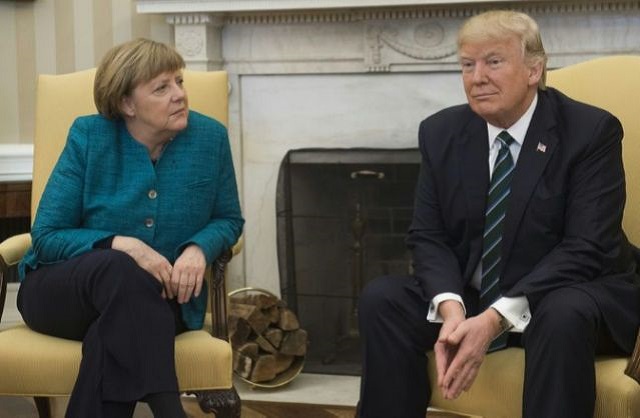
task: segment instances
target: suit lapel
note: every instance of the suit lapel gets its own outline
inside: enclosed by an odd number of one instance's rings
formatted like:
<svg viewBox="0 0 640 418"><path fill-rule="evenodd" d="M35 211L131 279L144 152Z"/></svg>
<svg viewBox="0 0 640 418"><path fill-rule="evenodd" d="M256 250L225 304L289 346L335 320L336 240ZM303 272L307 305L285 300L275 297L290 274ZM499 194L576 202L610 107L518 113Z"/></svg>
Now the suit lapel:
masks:
<svg viewBox="0 0 640 418"><path fill-rule="evenodd" d="M471 277L476 266L479 261L482 248L482 239L484 224L484 215L489 181L488 154L488 136L486 122L474 114L462 134L457 151L460 161L459 167L460 171L459 175L463 180L467 203L469 224L473 230L469 230L469 236L473 238L470 243L470 257L464 277Z"/></svg>
<svg viewBox="0 0 640 418"><path fill-rule="evenodd" d="M527 132L520 152L512 179L509 206L506 216L502 243L503 247L502 261L503 267L509 258L514 240L523 216L535 188L547 164L557 147L558 139L554 129L556 123L554 113L543 91L538 96L538 104Z"/></svg>

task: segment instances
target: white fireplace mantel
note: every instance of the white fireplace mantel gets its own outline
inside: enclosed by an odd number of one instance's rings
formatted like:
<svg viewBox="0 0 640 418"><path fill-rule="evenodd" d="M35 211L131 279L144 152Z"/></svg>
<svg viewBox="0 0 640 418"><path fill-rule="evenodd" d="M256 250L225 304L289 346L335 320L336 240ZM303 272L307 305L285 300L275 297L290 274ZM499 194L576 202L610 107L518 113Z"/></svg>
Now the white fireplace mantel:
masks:
<svg viewBox="0 0 640 418"><path fill-rule="evenodd" d="M470 15L489 8L502 7L521 10L530 14L539 22L552 67L559 67L601 55L638 53L640 1L624 0L538 0L534 1L492 0L260 0L136 0L138 13L163 14L174 29L176 47L183 55L190 68L205 70L224 68L233 74L282 74L301 73L439 71L456 69L455 36L460 23Z"/></svg>
<svg viewBox="0 0 640 418"><path fill-rule="evenodd" d="M190 1L176 0L137 0L137 9L138 13L179 13L202 12L247 12L320 10L327 9L355 9L379 7L438 6L460 4L482 4L508 2L513 2L513 0L494 0L490 1L480 0L370 0L194 0ZM556 0L541 0L550 2Z"/></svg>
<svg viewBox="0 0 640 418"><path fill-rule="evenodd" d="M465 98L460 84L455 42L457 29L467 17L494 6L522 10L534 17L539 24L551 67L560 67L604 55L619 54L640 54L640 1L620 0L477 1L449 0L136 0L137 12L163 14L174 29L175 46L191 69L209 70L225 69L231 78L229 131L246 223L244 235L245 248L231 269L231 287L250 285L279 293L276 241L275 190L280 163L287 150L308 147L373 147L392 148L415 147L417 127L421 119L447 106L463 102Z"/></svg>

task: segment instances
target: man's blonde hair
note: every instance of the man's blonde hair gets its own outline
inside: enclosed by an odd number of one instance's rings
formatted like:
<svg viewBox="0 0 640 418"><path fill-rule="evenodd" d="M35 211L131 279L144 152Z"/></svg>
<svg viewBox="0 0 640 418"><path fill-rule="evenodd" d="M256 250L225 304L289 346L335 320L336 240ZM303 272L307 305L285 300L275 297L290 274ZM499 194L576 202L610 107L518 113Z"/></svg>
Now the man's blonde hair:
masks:
<svg viewBox="0 0 640 418"><path fill-rule="evenodd" d="M123 98L131 94L135 87L141 83L146 82L163 73L177 71L185 67L185 62L178 52L168 45L147 39L140 38L116 46L109 50L102 59L97 69L94 84L94 102L99 113L109 119L118 119L123 116L120 108Z"/></svg>
<svg viewBox="0 0 640 418"><path fill-rule="evenodd" d="M531 66L541 64L542 72L538 87L542 90L546 89L546 72L547 56L542 41L537 23L528 15L520 12L504 10L485 12L472 17L465 22L458 33L458 51L464 44L492 40L502 40L511 36L517 37L522 45L523 56L527 65Z"/></svg>

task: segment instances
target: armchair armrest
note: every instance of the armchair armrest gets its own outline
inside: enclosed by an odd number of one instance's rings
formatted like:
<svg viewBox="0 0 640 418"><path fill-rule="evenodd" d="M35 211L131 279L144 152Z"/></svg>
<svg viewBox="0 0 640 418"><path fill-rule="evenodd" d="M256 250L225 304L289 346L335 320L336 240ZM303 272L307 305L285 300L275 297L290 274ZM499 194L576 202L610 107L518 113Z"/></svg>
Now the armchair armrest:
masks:
<svg viewBox="0 0 640 418"><path fill-rule="evenodd" d="M31 235L28 233L21 234L10 237L0 243L0 256L3 262L7 266L11 266L20 262L31 245Z"/></svg>
<svg viewBox="0 0 640 418"><path fill-rule="evenodd" d="M625 374L637 381L640 385L640 332L639 330L637 337L635 346L634 351L625 370Z"/></svg>
<svg viewBox="0 0 640 418"><path fill-rule="evenodd" d="M242 248L242 236L232 248L225 251L214 261L212 268L212 275L209 292L212 320L212 335L217 338L229 341L227 312L227 302L226 279L225 273L227 265L231 258L239 253Z"/></svg>
<svg viewBox="0 0 640 418"><path fill-rule="evenodd" d="M10 237L0 243L0 321L2 317L6 297L7 287L7 280L9 268L19 263L31 245L31 237L29 233L22 234Z"/></svg>

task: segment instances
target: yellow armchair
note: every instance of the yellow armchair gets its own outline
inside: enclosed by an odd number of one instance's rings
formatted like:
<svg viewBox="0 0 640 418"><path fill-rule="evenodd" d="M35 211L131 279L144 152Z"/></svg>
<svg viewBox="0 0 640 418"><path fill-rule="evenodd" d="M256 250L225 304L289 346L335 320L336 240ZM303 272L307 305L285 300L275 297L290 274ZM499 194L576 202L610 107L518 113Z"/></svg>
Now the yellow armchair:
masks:
<svg viewBox="0 0 640 418"><path fill-rule="evenodd" d="M619 118L624 128L623 153L627 186L627 201L624 214L623 227L630 241L640 245L640 155L640 107L638 103L640 92L640 56L613 56L596 59L549 72L547 84L556 88L573 98L608 110ZM470 391L453 401L443 399L437 391L433 392L431 403L433 407L481 416L485 418L520 418L521 414L524 368L524 350L516 347L488 354ZM601 356L596 358L596 405L594 418L640 418L640 384L624 373L629 361L628 357ZM430 352L429 375L431 382L435 382L435 363ZM640 334L633 357L637 359L640 355Z"/></svg>
<svg viewBox="0 0 640 418"><path fill-rule="evenodd" d="M228 338L226 311L225 268L232 255L231 249L216 260L210 271L209 299L212 333L202 330L185 332L175 338L175 362L180 391L196 394L202 411L215 413L217 417L240 418L240 401L232 381L232 351ZM81 343L40 334L31 330L23 323L0 332L0 396L34 397L40 418L51 417L51 398L67 396L71 393L78 372L81 355ZM76 117L85 114L96 113L92 92L95 69L62 75L41 75L38 81L32 191L32 220L47 180L65 143L69 128ZM228 118L228 85L226 72L205 72L185 71L184 78L189 94L191 108L215 118L226 125ZM20 262L32 242L28 233L6 239L0 246L0 319L5 299L7 270Z"/></svg>

